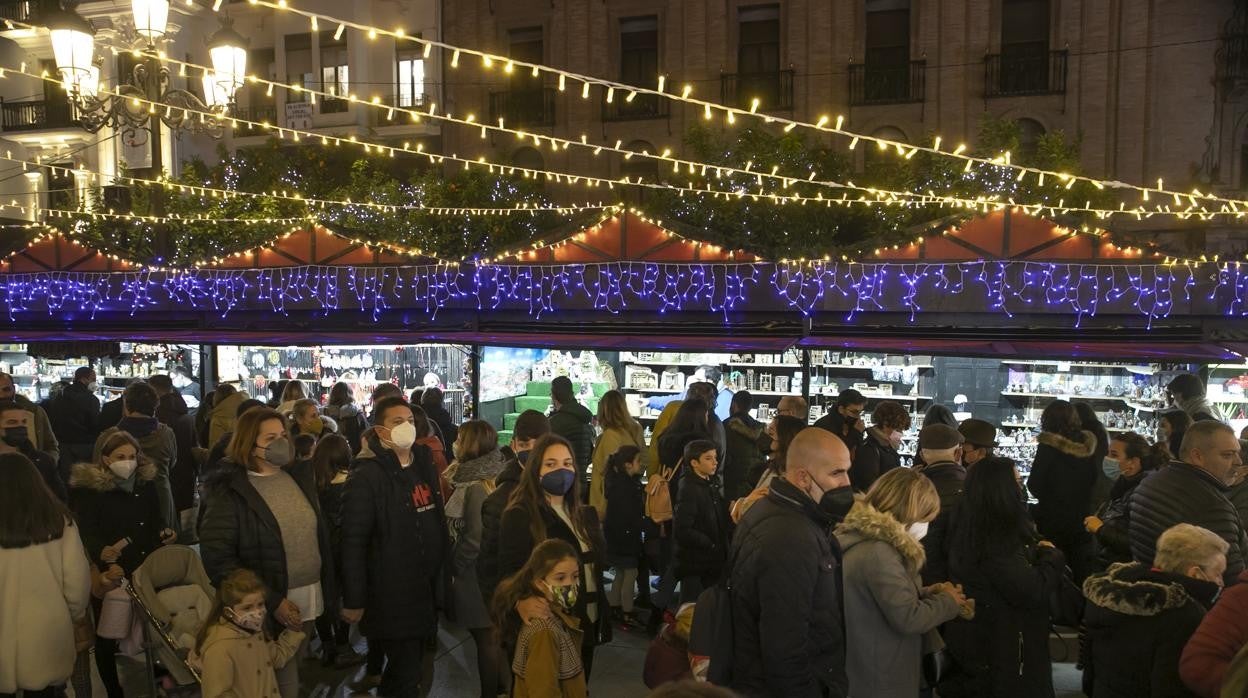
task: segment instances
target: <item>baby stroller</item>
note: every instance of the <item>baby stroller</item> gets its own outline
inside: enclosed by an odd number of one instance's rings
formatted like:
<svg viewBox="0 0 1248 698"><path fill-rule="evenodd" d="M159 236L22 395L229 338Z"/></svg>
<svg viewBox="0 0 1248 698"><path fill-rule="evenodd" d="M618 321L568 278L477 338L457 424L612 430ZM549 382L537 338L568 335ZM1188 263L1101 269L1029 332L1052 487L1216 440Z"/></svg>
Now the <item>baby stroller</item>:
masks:
<svg viewBox="0 0 1248 698"><path fill-rule="evenodd" d="M142 650L145 651L148 676L152 686L156 686L156 668L158 663L167 672L170 681L165 683L165 695L198 695L199 674L187 661L188 654L194 649L195 638L211 612L215 592L196 552L187 546L172 545L160 548L150 554L132 576L132 583L126 587L133 601L138 620L142 625Z"/></svg>

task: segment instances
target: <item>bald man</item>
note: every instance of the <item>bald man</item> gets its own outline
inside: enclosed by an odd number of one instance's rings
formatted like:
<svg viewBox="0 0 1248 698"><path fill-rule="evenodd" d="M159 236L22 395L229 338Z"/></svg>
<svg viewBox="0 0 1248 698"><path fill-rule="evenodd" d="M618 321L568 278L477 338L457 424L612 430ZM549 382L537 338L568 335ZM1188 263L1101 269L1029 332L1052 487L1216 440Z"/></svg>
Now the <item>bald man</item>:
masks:
<svg viewBox="0 0 1248 698"><path fill-rule="evenodd" d="M777 414L783 416L790 416L799 418L804 420L808 420L808 406L806 400L800 396L787 395L781 398L777 405Z"/></svg>
<svg viewBox="0 0 1248 698"><path fill-rule="evenodd" d="M731 563L734 645L730 686L744 695L795 698L844 697L849 686L845 670L845 644L838 571L841 552L830 532L854 503L849 477L850 453L842 441L823 429L809 428L799 433L789 448L785 475L774 480L767 495L752 506L740 522L733 540Z"/></svg>

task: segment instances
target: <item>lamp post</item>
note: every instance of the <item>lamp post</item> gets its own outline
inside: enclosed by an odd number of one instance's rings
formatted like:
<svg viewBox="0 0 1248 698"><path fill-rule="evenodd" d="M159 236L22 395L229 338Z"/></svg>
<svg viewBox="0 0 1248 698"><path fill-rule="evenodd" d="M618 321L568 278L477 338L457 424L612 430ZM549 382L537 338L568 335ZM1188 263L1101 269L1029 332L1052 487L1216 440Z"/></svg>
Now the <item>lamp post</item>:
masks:
<svg viewBox="0 0 1248 698"><path fill-rule="evenodd" d="M213 71L203 77L204 100L184 89L172 87L170 70L162 62L156 49L172 39L168 30L169 0L132 0L132 14L137 41L147 48L144 60L135 65L130 76L119 76L119 85L107 95L99 94L100 68L94 54L94 28L70 6L54 11L47 21L57 67L83 128L93 133L107 126L118 129L127 145L138 146L151 141L151 168L158 179L163 173L164 160L160 132L162 123L174 132L204 133L220 138L224 128L224 117L233 105L235 92L244 84L247 58L246 41L226 23L207 41ZM169 256L169 231L163 226L157 226L153 248L157 263L163 263ZM157 188L152 194L152 214L163 215L163 193Z"/></svg>

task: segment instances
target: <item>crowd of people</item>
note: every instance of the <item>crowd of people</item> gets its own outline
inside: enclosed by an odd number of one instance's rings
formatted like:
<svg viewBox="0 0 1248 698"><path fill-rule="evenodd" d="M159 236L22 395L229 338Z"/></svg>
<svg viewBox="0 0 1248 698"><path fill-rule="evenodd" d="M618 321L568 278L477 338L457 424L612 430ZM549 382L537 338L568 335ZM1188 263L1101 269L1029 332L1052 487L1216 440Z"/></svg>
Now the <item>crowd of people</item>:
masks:
<svg viewBox="0 0 1248 698"><path fill-rule="evenodd" d="M122 697L117 640L98 636L93 626L110 597L163 545L195 545L217 597L187 659L201 672L203 696L299 696L301 660L315 649L325 667L366 667L353 688L383 696L418 696L428 687L438 624L449 621L468 631L475 646L480 696L585 696L598 648L618 631L652 636L643 679L660 695L698 695L697 680L746 696L1053 696L1050 631L1057 624L1077 632L1084 690L1090 696L1243 696L1248 685L1247 471L1238 438L1185 376L1170 385L1177 410L1163 414L1161 440L1106 429L1084 405L1054 400L1043 412L1035 459L1024 467L996 454L997 427L936 406L924 416L912 467L899 451L914 417L899 404L848 391L811 427L804 399L785 395L771 418L760 421L751 394L726 389L719 370L703 366L682 395L663 399L648 443L618 390L601 395L595 416L564 376L551 381L552 410L520 413L508 444L486 420L455 423L435 387L406 396L393 384L381 383L364 406L340 383L320 402L298 380L273 385L266 401L221 384L190 411L167 375L131 383L113 408L94 397L95 373L85 368L46 406L16 396L11 377L0 378L0 626L32 629L0 636L0 695L91 695L91 657L109 698Z"/></svg>

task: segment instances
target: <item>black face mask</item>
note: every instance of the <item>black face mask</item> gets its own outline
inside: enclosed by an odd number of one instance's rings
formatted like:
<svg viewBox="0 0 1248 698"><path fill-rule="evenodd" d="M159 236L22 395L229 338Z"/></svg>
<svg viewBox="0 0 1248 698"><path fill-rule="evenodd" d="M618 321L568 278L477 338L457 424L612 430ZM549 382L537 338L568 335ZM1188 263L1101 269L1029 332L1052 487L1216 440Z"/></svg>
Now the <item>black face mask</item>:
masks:
<svg viewBox="0 0 1248 698"><path fill-rule="evenodd" d="M26 426L6 427L3 431L2 439L9 447L20 448L26 445L29 441L29 435Z"/></svg>
<svg viewBox="0 0 1248 698"><path fill-rule="evenodd" d="M855 501L852 486L847 486L825 491L818 504L820 510L838 522L842 521L849 512Z"/></svg>

